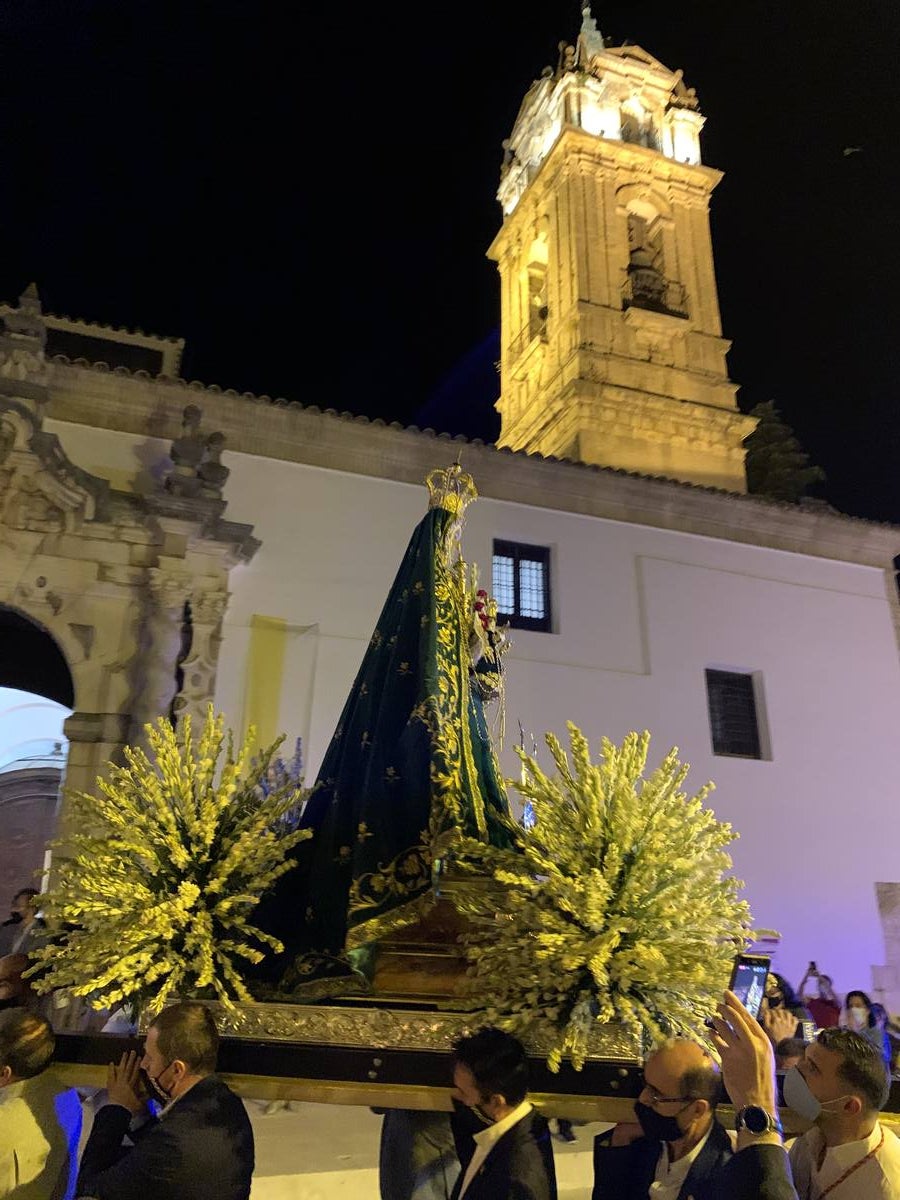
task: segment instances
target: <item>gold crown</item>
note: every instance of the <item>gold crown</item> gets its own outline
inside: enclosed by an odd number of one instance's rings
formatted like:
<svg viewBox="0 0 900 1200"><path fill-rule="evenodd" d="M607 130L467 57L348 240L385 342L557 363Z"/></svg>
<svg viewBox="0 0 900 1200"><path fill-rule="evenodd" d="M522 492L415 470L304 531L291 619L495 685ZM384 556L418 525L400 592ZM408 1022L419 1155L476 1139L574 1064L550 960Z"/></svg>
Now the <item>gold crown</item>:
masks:
<svg viewBox="0 0 900 1200"><path fill-rule="evenodd" d="M472 476L464 472L458 462L447 468L438 468L430 472L424 479L429 491L429 508L441 508L455 515L461 515L472 501L478 498L478 494Z"/></svg>

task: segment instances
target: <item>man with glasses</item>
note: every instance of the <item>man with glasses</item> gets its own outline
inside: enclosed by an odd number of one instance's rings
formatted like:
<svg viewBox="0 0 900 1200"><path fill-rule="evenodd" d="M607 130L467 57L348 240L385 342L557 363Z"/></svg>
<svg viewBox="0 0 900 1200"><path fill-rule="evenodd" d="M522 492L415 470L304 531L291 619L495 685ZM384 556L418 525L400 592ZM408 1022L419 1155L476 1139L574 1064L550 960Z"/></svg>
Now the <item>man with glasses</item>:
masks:
<svg viewBox="0 0 900 1200"><path fill-rule="evenodd" d="M717 1065L700 1045L685 1039L672 1039L650 1054L644 1066L644 1084L634 1108L638 1124L621 1124L595 1139L593 1200L701 1200L709 1200L716 1195L717 1177L733 1152L729 1135L714 1115L720 1092L720 1074Z"/></svg>

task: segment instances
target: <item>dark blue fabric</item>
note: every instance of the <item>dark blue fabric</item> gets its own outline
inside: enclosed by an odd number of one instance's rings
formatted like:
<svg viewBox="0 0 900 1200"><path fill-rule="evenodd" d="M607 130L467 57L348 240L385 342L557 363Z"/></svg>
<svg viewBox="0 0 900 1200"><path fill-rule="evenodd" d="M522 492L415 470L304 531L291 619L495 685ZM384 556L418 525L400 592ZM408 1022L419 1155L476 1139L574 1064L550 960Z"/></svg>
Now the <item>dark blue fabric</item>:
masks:
<svg viewBox="0 0 900 1200"><path fill-rule="evenodd" d="M734 1154L721 1173L713 1200L798 1200L798 1194L793 1184L788 1156L783 1147L771 1144L749 1146Z"/></svg>
<svg viewBox="0 0 900 1200"><path fill-rule="evenodd" d="M551 1136L547 1120L533 1110L519 1121L498 1140L467 1188L464 1200L557 1200L557 1188ZM467 1168L475 1150L474 1133L485 1128L467 1108L454 1102L455 1110L451 1122L461 1169L451 1200L458 1199Z"/></svg>
<svg viewBox="0 0 900 1200"><path fill-rule="evenodd" d="M219 1079L210 1075L196 1084L159 1120L154 1119L134 1135L135 1147L125 1149L122 1144L130 1122L130 1112L119 1105L107 1105L98 1112L82 1157L76 1195L94 1200L248 1200L254 1163L254 1146L252 1128L241 1100Z"/></svg>
<svg viewBox="0 0 900 1200"><path fill-rule="evenodd" d="M661 1146L660 1142L641 1137L626 1146L614 1147L610 1145L611 1130L595 1138L594 1155L594 1186L592 1200L647 1200L650 1187L654 1179ZM692 1165L679 1194L678 1200L717 1200L717 1179L732 1155L731 1141L727 1131L715 1120L708 1140Z"/></svg>

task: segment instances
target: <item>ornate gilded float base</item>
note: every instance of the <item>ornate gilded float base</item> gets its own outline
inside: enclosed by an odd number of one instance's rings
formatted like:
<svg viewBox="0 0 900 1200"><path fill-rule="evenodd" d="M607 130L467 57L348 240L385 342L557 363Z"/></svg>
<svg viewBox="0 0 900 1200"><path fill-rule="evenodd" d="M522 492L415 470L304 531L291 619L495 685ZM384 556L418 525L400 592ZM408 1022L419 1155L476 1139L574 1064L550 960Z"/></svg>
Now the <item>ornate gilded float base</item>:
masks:
<svg viewBox="0 0 900 1200"><path fill-rule="evenodd" d="M484 1012L434 1011L358 1005L307 1005L260 1003L239 1004L231 1011L216 1003L207 1001L222 1035L256 1041L290 1042L294 1044L384 1050L447 1052L453 1040L461 1034L479 1028L484 1022ZM641 1039L620 1024L598 1024L591 1037L588 1059L594 1061L643 1062ZM530 1054L542 1057L549 1053L552 1043L549 1032L537 1025L523 1041Z"/></svg>
<svg viewBox="0 0 900 1200"><path fill-rule="evenodd" d="M466 919L456 908L452 896L441 894L431 909L416 921L379 940L374 949L373 993L377 996L406 997L417 1000L449 1001L458 999L463 991L466 979L467 961L460 939L467 925Z"/></svg>

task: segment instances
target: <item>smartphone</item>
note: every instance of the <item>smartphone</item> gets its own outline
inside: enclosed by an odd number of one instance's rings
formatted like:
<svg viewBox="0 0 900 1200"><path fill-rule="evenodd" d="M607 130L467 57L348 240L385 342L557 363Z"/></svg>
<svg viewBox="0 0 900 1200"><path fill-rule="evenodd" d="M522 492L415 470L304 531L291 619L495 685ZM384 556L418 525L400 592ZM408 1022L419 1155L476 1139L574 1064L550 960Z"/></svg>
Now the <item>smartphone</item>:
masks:
<svg viewBox="0 0 900 1200"><path fill-rule="evenodd" d="M752 1018L757 1019L765 992L765 985L771 962L771 955L739 954L735 958L729 988L740 1000Z"/></svg>

